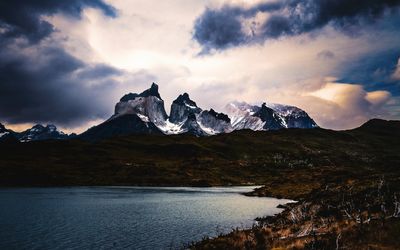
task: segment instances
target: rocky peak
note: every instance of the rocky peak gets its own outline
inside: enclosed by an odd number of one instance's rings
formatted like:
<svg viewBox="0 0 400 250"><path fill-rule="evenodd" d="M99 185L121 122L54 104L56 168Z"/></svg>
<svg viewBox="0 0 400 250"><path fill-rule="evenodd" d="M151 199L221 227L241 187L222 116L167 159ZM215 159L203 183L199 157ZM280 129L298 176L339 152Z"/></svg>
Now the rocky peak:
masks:
<svg viewBox="0 0 400 250"><path fill-rule="evenodd" d="M209 135L223 133L228 133L232 131L233 129L230 122L230 118L225 114L221 113L218 113L212 109L208 110L210 111L203 111L199 114L197 118L199 123L205 132L206 131Z"/></svg>
<svg viewBox="0 0 400 250"><path fill-rule="evenodd" d="M177 99L172 102L170 114L169 121L173 123L178 123L178 124L183 122L192 114L197 114L203 111L199 108L198 108L195 102L191 100L188 94L184 92L184 94L179 95Z"/></svg>
<svg viewBox="0 0 400 250"><path fill-rule="evenodd" d="M139 95L143 97L153 96L157 97L162 100L162 99L158 91L159 88L157 84L153 82L150 88L144 91Z"/></svg>
<svg viewBox="0 0 400 250"><path fill-rule="evenodd" d="M65 139L69 138L69 136L61 131L58 131L56 126L51 124L44 126L40 124L38 124L23 132L19 133L18 133L17 137L21 142L25 142L41 140L54 139Z"/></svg>
<svg viewBox="0 0 400 250"><path fill-rule="evenodd" d="M141 118L143 122L151 122L158 126L164 126L168 117L165 111L164 102L158 92L158 84L153 83L150 88L146 90L139 94L134 93L130 93L122 97L115 107L115 114L109 119L114 119L121 116L126 115L135 114Z"/></svg>
<svg viewBox="0 0 400 250"><path fill-rule="evenodd" d="M267 119L268 117L273 116L274 113L273 109L270 108L266 106L266 103L264 102L261 107L260 110L257 111L254 115L254 116L259 117L263 120Z"/></svg>
<svg viewBox="0 0 400 250"><path fill-rule="evenodd" d="M218 113L212 109L209 110L211 111L208 111L209 114L220 120L222 120L228 123L230 123L231 120L229 119L231 118L227 117L229 116L223 113Z"/></svg>
<svg viewBox="0 0 400 250"><path fill-rule="evenodd" d="M275 130L283 128L285 128L285 122L282 117L281 117L272 109L268 107L267 107L266 103L263 103L260 109L252 116L258 117L265 123L263 127L266 130Z"/></svg>
<svg viewBox="0 0 400 250"><path fill-rule="evenodd" d="M2 132L6 131L6 129L4 125L0 123L0 132Z"/></svg>
<svg viewBox="0 0 400 250"><path fill-rule="evenodd" d="M179 95L177 99L172 102L179 105L186 105L194 107L197 107L196 103L190 99L189 95L186 93Z"/></svg>
<svg viewBox="0 0 400 250"><path fill-rule="evenodd" d="M162 100L162 99L158 91L158 87L159 88L157 84L153 82L150 88L146 90L139 94L135 93L130 93L123 96L120 100L122 102L126 102L130 100L133 100L138 97L145 97L154 96Z"/></svg>

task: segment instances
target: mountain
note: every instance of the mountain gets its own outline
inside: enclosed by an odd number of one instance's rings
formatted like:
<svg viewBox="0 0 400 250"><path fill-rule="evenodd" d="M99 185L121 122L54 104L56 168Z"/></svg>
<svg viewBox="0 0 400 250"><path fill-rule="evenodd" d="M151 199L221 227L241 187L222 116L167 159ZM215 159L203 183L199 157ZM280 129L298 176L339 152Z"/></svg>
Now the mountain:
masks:
<svg viewBox="0 0 400 250"><path fill-rule="evenodd" d="M143 121L143 118L136 114L127 114L125 115L119 116L109 120L97 126L91 128L82 134L77 137L79 138L89 140L96 140L103 139L116 136L135 134L152 134L159 135L164 134L152 123Z"/></svg>
<svg viewBox="0 0 400 250"><path fill-rule="evenodd" d="M172 124L175 124L180 127L179 133L187 133L199 136L213 135L221 133L228 133L234 130L233 129L230 123L230 120L228 116L222 113L216 113L213 109L207 110L203 110L197 106L195 102L191 100L188 94L184 92L184 94L178 96L177 100L174 100L171 106L171 111L170 115L169 120Z"/></svg>
<svg viewBox="0 0 400 250"><path fill-rule="evenodd" d="M285 128L315 128L319 126L315 122L305 111L293 106L278 104L273 104L263 103L261 106L253 105L243 102L234 101L225 106L225 110L231 118L232 125L235 130L248 129L257 131L260 130L275 130Z"/></svg>
<svg viewBox="0 0 400 250"><path fill-rule="evenodd" d="M217 112L213 109L205 110L197 106L196 102L190 99L189 93L182 93L172 102L169 117L165 110L164 102L159 92L159 88L156 83L152 83L150 88L140 93L129 93L120 98L119 102L115 105L114 114L106 121L89 129L77 137L82 139L95 141L115 136L130 135L160 135L189 134L197 136L206 136L227 133L237 130L248 129L256 131L263 130L276 130L286 128L314 128L318 127L314 121L305 111L293 106L263 103L261 106L253 105L243 102L232 102L225 106L226 114ZM0 125L0 137L12 136L23 142L52 139L67 139L76 135L68 135L60 131L53 125L36 125L26 131L19 133L13 132Z"/></svg>
<svg viewBox="0 0 400 250"><path fill-rule="evenodd" d="M145 123L152 123L159 126L164 126L168 117L165 111L164 106L164 102L161 98L158 92L158 86L154 82L150 88L146 90L139 94L134 93L130 93L122 97L115 107L115 114L109 119L111 120L124 115L131 114L136 114Z"/></svg>
<svg viewBox="0 0 400 250"><path fill-rule="evenodd" d="M190 114L199 114L202 110L198 107L197 106L195 102L190 99L188 94L184 92L184 94L177 96L179 97L175 100L174 100L171 106L171 110L170 114L169 121L173 123L178 123L178 124L183 122L187 119Z"/></svg>
<svg viewBox="0 0 400 250"><path fill-rule="evenodd" d="M306 129L310 128L314 128L318 127L318 126L314 120L303 110L299 108L292 106L285 105L279 104L268 104L268 106L276 112L281 117L282 117L285 123L285 128L302 128Z"/></svg>
<svg viewBox="0 0 400 250"><path fill-rule="evenodd" d="M285 128L285 122L283 118L276 112L272 109L266 106L266 103L263 103L260 109L256 112L255 112L253 116L256 117L260 118L264 125L263 124L263 129L266 130L276 130L280 129Z"/></svg>
<svg viewBox="0 0 400 250"><path fill-rule="evenodd" d="M0 123L0 138L4 136L5 136L10 133L9 130L6 129L4 125Z"/></svg>
<svg viewBox="0 0 400 250"><path fill-rule="evenodd" d="M58 130L56 126L51 124L44 126L40 124L38 124L29 129L26 130L20 133L16 133L16 136L20 142L25 142L36 141L54 139L67 139L74 136L75 135L68 135L63 132Z"/></svg>
<svg viewBox="0 0 400 250"><path fill-rule="evenodd" d="M131 93L124 95L116 105L114 114L106 121L97 126L91 128L79 136L79 138L90 140L96 140L119 135L138 134L164 134L158 127L166 127L168 117L164 108L164 103L158 91L158 84L153 83L150 88L139 94L135 93Z"/></svg>
<svg viewBox="0 0 400 250"><path fill-rule="evenodd" d="M200 108L192 101L187 93L182 94L172 102L170 116L167 115L164 106L164 102L159 93L157 84L153 83L150 88L139 94L135 93L131 93L124 95L116 105L114 114L108 120L101 124L91 128L79 136L81 139L96 140L119 135L138 134L155 134L162 135L181 134L186 133L198 136L204 136L230 132L233 130L231 126L229 117L224 114L216 112L212 109L208 111Z"/></svg>
<svg viewBox="0 0 400 250"><path fill-rule="evenodd" d="M17 140L15 136L15 133L11 130L7 129L4 125L0 123L0 142L17 142Z"/></svg>
<svg viewBox="0 0 400 250"><path fill-rule="evenodd" d="M40 125L41 124L36 125L31 128L19 133L5 128L4 125L0 124L0 141L2 142L6 141L11 142L25 142L45 140L54 139L63 139L74 138L75 134L68 135L58 130L56 126L51 124L46 126Z"/></svg>

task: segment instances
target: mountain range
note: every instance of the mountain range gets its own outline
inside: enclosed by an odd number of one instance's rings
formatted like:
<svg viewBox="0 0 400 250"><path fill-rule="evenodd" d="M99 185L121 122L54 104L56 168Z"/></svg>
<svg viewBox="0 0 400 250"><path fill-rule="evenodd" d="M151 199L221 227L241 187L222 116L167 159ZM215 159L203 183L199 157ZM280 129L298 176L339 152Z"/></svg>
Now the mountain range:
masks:
<svg viewBox="0 0 400 250"><path fill-rule="evenodd" d="M293 106L279 104L265 103L261 105L253 105L243 102L234 101L226 105L224 109L225 113L218 113L214 109L204 110L197 106L196 102L190 99L187 93L180 94L172 103L169 116L165 110L164 102L158 90L158 84L152 83L151 87L141 93L131 93L124 95L116 105L114 113L109 119L98 125L91 128L79 135L72 134L68 135L59 130L53 125L36 125L29 129L20 133L9 130L0 124L0 141L13 138L21 142L37 141L37 140L78 138L86 140L98 140L114 136L133 134L149 134L162 135L187 134L198 136L207 136L231 132L235 130L249 129L254 131L271 130L290 128L299 128L306 129L319 127L314 120L303 110Z"/></svg>

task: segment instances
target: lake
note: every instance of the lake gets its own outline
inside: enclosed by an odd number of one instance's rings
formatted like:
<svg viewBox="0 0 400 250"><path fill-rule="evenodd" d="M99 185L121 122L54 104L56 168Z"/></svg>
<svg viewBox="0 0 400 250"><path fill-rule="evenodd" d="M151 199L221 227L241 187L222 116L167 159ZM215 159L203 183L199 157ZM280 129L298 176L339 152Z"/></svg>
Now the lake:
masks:
<svg viewBox="0 0 400 250"><path fill-rule="evenodd" d="M221 232L228 232L237 227L249 227L253 224L256 217L276 214L282 210L275 207L290 201L270 198L247 197L239 193L251 191L254 187L173 188L133 187L73 187L69 188L0 188L0 249L144 249L153 249L178 248L193 240L201 240L203 236L214 236Z"/></svg>

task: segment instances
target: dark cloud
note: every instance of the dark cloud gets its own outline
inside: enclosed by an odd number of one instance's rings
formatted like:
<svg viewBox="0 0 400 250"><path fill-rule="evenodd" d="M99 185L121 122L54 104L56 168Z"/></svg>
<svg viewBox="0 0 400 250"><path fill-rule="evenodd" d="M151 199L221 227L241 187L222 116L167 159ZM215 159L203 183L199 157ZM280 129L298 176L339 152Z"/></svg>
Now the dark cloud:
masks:
<svg viewBox="0 0 400 250"><path fill-rule="evenodd" d="M239 45L251 43L262 42L268 39L275 39L284 36L293 36L317 30L327 25L331 25L337 29L352 35L355 35L359 28L365 24L371 24L382 18L386 14L391 14L398 13L398 7L400 4L400 0L286 0L278 2L258 4L251 8L226 5L219 9L206 9L200 17L195 21L193 38L203 46L203 52L208 52L211 50L220 50ZM261 23L254 19L257 13L266 13L270 16L265 21ZM244 20L247 20L251 22L250 32L245 31Z"/></svg>
<svg viewBox="0 0 400 250"><path fill-rule="evenodd" d="M236 46L241 44L245 42L246 38L241 29L241 22L236 18L237 14L237 9L225 7L220 10L207 9L200 18L196 20L195 27L194 39L201 43L204 47L208 48L212 48L223 49L230 46Z"/></svg>
<svg viewBox="0 0 400 250"><path fill-rule="evenodd" d="M112 108L107 100L117 84L111 78L119 72L111 69L100 70L108 67L101 65L90 66L73 57L60 48L43 48L34 57L7 53L0 54L0 119L9 123L42 122L53 122L57 124L70 125L82 123L89 120L107 116ZM102 81L96 81L99 77Z"/></svg>
<svg viewBox="0 0 400 250"><path fill-rule="evenodd" d="M88 7L99 8L106 16L115 17L116 11L113 7L103 2L103 0L69 0L65 1L45 0L16 0L6 1L0 1L0 27L3 31L0 35L3 39L10 38L16 38L21 37L26 38L30 43L35 43L48 36L54 31L54 27L48 22L42 19L42 15L52 15L57 13L61 13L79 18L84 8Z"/></svg>
<svg viewBox="0 0 400 250"><path fill-rule="evenodd" d="M338 70L342 77L340 80L341 82L362 83L367 91L380 90L386 90L395 96L400 96L400 81L392 77L393 73L395 72L398 61L400 57L400 49L392 49L388 50L373 52L367 54L349 61L347 64L340 66Z"/></svg>
<svg viewBox="0 0 400 250"><path fill-rule="evenodd" d="M54 30L53 26L41 17L63 13L74 18L79 18L84 8L91 7L100 9L107 16L114 17L116 13L115 9L101 0L70 0L66 1L44 0L14 0L12 1L0 1L0 121L11 123L45 123L50 122L66 126L80 125L89 120L106 117L112 110L108 100L113 97L114 90L117 84L113 78L122 74L119 70L103 64L88 64L65 51L59 43L50 36ZM45 38L50 38L44 42Z"/></svg>

